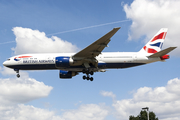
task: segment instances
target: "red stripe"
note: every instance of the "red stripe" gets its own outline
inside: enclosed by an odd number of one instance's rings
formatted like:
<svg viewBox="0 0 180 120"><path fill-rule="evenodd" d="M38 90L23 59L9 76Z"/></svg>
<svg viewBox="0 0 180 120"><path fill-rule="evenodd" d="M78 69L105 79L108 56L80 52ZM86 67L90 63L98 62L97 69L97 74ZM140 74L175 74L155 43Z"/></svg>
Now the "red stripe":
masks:
<svg viewBox="0 0 180 120"><path fill-rule="evenodd" d="M21 57L17 57L20 58L28 58L33 56L19 56Z"/></svg>
<svg viewBox="0 0 180 120"><path fill-rule="evenodd" d="M167 33L166 31L163 37L164 40L165 38Z"/></svg>
<svg viewBox="0 0 180 120"><path fill-rule="evenodd" d="M147 52L150 53L157 53L157 51L153 49L149 48L148 48Z"/></svg>
<svg viewBox="0 0 180 120"><path fill-rule="evenodd" d="M146 52L146 46L143 47Z"/></svg>
<svg viewBox="0 0 180 120"><path fill-rule="evenodd" d="M169 55L165 55L160 57L161 59L162 60L169 59Z"/></svg>
<svg viewBox="0 0 180 120"><path fill-rule="evenodd" d="M164 39L166 35L166 32L162 32L162 33L154 37L151 41L152 42L158 39Z"/></svg>

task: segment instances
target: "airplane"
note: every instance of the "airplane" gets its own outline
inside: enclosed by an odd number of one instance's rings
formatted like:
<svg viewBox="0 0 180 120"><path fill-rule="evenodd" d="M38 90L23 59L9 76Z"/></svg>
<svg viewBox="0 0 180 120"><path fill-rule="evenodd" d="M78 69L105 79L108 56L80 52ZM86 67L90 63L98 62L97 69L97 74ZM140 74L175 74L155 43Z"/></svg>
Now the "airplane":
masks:
<svg viewBox="0 0 180 120"><path fill-rule="evenodd" d="M163 50L161 50L163 45L164 40L168 29L167 28L163 28L159 30L159 31L140 51L136 52L102 52L105 47L107 47L111 37L121 28L119 27L113 29L109 32L82 50L76 53L58 53L30 54L26 54L18 55L11 57L2 64L6 67L14 69L14 71L16 71L18 79L20 77L19 70L48 70L57 69L61 72L59 72L59 77L63 79L69 79L77 75L82 72L84 74L83 79L87 79L88 80L93 81L93 77L91 77L94 73L95 72L104 72L108 69L116 69L133 67L150 63L160 61L164 61L170 57L166 54L168 53L175 49L177 47L170 47Z"/></svg>

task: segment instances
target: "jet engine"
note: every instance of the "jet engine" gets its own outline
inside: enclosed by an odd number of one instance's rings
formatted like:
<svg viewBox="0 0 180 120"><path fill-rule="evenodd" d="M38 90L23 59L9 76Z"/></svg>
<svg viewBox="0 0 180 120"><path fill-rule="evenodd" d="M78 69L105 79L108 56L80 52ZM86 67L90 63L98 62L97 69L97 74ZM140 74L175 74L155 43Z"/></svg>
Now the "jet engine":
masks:
<svg viewBox="0 0 180 120"><path fill-rule="evenodd" d="M71 78L79 73L72 71L68 71L60 70L59 75L60 78L66 79Z"/></svg>
<svg viewBox="0 0 180 120"><path fill-rule="evenodd" d="M69 58L71 57L56 57L56 59L55 63L57 68L66 68L70 66L70 63L74 62L73 61L73 60Z"/></svg>
<svg viewBox="0 0 180 120"><path fill-rule="evenodd" d="M82 61L80 60L74 60L70 57L56 57L55 62L56 68L66 68L72 66L77 66L82 65Z"/></svg>

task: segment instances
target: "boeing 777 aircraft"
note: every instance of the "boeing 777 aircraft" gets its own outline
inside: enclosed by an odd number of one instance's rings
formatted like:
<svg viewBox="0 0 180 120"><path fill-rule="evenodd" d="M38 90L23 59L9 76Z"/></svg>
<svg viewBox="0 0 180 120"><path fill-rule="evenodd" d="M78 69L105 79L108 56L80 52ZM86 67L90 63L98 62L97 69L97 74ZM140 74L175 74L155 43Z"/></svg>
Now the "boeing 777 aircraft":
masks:
<svg viewBox="0 0 180 120"><path fill-rule="evenodd" d="M89 76L94 74L94 72L105 72L107 68L108 69L126 68L133 67L150 63L158 61L164 61L164 60L169 58L169 55L166 54L173 50L177 47L170 47L166 49L162 50L161 49L167 32L167 28L163 28L138 52L102 52L105 47L107 47L107 46L110 41L110 38L121 28L114 28L114 29L93 43L82 50L76 53L58 53L36 54L26 54L14 56L6 60L3 64L5 66L14 69L17 73L17 77L20 77L19 72L19 70L47 70L56 69L60 70L59 75L60 78L71 78L81 72L85 74L83 77L84 81L85 79L93 81L93 77Z"/></svg>

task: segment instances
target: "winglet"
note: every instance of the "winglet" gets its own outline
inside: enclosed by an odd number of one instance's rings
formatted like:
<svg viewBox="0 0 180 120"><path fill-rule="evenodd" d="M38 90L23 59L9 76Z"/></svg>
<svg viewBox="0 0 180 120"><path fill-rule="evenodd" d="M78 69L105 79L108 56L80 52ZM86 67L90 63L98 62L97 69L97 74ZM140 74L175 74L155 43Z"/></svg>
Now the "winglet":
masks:
<svg viewBox="0 0 180 120"><path fill-rule="evenodd" d="M122 27L117 27L115 28L112 29L118 29L118 30Z"/></svg>

